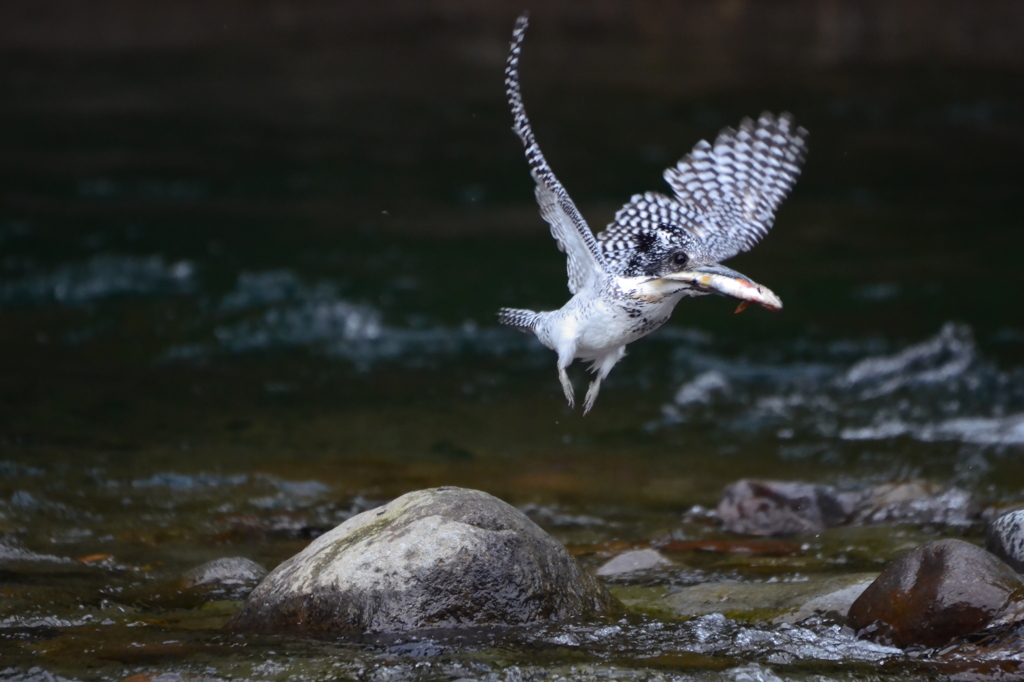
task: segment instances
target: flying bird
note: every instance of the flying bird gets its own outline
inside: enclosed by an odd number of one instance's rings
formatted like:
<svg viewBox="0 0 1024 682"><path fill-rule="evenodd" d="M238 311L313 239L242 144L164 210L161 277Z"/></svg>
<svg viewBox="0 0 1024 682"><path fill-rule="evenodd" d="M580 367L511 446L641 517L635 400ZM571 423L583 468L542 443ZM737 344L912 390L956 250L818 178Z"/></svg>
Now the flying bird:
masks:
<svg viewBox="0 0 1024 682"><path fill-rule="evenodd" d="M712 145L703 140L663 175L674 196L651 192L632 196L602 233L595 237L575 205L550 168L535 139L522 100L519 79L519 58L528 21L525 13L516 22L504 79L516 133L523 143L540 211L559 247L567 256L568 288L573 297L559 310L544 312L506 308L499 310L499 322L536 335L542 344L556 352L559 379L570 408L574 405L574 392L566 369L576 358L588 362L594 377L585 396L584 415L593 407L602 382L625 353L625 346L664 325L681 298L715 293L740 300L738 313L750 302L778 311L783 303L772 291L720 263L755 246L772 227L775 211L795 183L806 154L807 131L795 125L790 114L763 113L756 121L744 119L737 129L723 128Z"/></svg>

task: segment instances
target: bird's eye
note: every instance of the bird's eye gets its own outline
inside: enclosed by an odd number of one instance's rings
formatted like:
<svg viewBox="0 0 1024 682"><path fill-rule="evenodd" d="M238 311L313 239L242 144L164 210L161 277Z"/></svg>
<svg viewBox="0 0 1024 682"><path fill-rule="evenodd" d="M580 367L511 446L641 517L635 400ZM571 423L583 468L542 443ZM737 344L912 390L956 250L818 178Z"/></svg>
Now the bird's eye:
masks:
<svg viewBox="0 0 1024 682"><path fill-rule="evenodd" d="M680 251L675 253L671 256L671 260L674 265L679 266L685 266L689 260L688 255L684 252Z"/></svg>

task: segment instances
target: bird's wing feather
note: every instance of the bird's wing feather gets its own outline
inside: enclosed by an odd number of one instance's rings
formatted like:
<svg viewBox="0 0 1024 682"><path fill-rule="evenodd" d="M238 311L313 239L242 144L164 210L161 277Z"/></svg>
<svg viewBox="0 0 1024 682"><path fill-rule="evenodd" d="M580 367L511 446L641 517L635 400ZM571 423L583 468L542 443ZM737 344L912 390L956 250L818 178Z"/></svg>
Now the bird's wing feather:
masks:
<svg viewBox="0 0 1024 682"><path fill-rule="evenodd" d="M528 22L524 13L516 22L505 74L506 89L514 120L513 129L523 142L530 171L537 185L536 195L542 217L550 226L551 231L559 247L567 256L568 284L570 292L574 294L595 281L606 269L605 260L592 232L566 191L550 168L535 139L522 101L519 81L518 66L522 42Z"/></svg>
<svg viewBox="0 0 1024 682"><path fill-rule="evenodd" d="M611 270L622 275L634 261L634 256L644 245L655 231L664 227L672 229L686 229L696 233L705 217L701 212L692 206L680 203L674 199L656 192L633 195L629 202L616 213L613 222L597 237L598 243Z"/></svg>
<svg viewBox="0 0 1024 682"><path fill-rule="evenodd" d="M730 128L722 129L713 146L702 140L676 165L666 170L664 176L676 195L671 198L652 192L633 196L598 239L600 247L610 260L640 233L653 230L664 224L688 229L703 240L710 255L717 263L750 249L766 235L774 222L774 213L794 184L806 155L806 130L795 126L791 116L785 113L777 117L764 112L757 121L744 119L737 130Z"/></svg>

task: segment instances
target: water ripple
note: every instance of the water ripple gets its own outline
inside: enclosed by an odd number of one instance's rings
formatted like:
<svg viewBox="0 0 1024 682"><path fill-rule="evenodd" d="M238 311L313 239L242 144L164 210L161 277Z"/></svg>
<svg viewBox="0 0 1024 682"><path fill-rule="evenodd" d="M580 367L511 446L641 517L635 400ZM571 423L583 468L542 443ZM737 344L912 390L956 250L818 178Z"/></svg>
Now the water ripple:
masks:
<svg viewBox="0 0 1024 682"><path fill-rule="evenodd" d="M651 427L706 420L735 432L773 433L784 439L807 435L852 441L877 440L906 437L926 442L952 441L986 445L1024 445L1024 369L1004 371L980 356L970 327L948 322L936 335L893 354L866 354L847 365L823 354L821 361L762 362L729 360L692 349L676 354L676 367L687 378L676 391L674 400L663 408L663 419Z"/></svg>

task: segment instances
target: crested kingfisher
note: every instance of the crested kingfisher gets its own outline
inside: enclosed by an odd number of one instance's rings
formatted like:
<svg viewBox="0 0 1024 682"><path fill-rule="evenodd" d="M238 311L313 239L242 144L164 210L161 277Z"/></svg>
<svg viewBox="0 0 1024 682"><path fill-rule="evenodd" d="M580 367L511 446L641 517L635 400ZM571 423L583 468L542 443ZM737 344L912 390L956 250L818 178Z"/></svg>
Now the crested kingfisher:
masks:
<svg viewBox="0 0 1024 682"><path fill-rule="evenodd" d="M754 246L771 228L776 210L795 182L806 154L806 130L795 125L790 114L762 113L758 120L744 119L737 129L723 128L712 145L703 140L663 175L675 196L651 192L632 196L602 233L595 237L575 205L550 168L535 139L521 97L518 68L522 44L528 21L525 13L516 22L504 79L516 133L523 143L540 211L559 247L567 256L568 288L573 297L560 309L548 312L503 308L499 312L499 322L536 335L542 344L556 352L559 379L570 408L574 403L574 390L565 369L577 358L590 363L594 377L585 396L584 415L592 409L603 380L625 353L625 346L664 325L681 298L717 294L740 300L738 313L751 301L774 311L782 308L782 301L769 289L719 263Z"/></svg>

